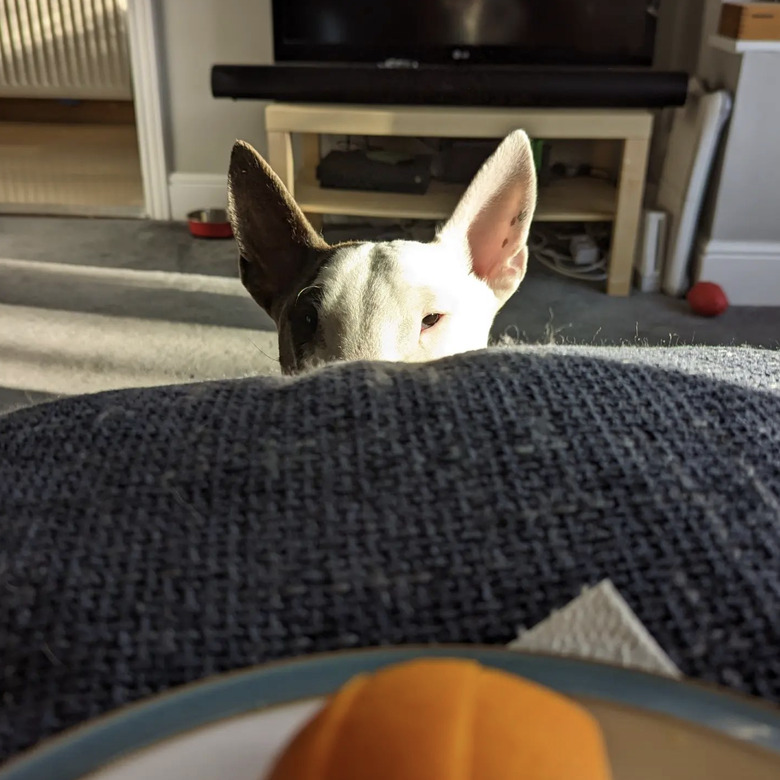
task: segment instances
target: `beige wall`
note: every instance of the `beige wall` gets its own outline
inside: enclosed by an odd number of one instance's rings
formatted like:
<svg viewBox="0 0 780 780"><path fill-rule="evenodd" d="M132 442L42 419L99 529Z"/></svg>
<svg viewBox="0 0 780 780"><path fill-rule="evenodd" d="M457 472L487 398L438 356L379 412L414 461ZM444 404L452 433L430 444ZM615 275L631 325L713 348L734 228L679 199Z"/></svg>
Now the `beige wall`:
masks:
<svg viewBox="0 0 780 780"><path fill-rule="evenodd" d="M236 138L245 138L264 151L263 103L253 101L234 101L212 98L210 86L210 69L213 64L268 64L273 60L270 0L165 0L159 3L162 33L162 49L167 87L164 99L167 116L170 167L174 173L226 174L231 145Z"/></svg>
<svg viewBox="0 0 780 780"><path fill-rule="evenodd" d="M777 129L780 125L780 107L774 86L780 78L780 53L760 52L742 55L722 51L710 45L710 37L717 29L722 0L662 0L668 9L659 39L661 67L683 67L702 80L709 89L726 89L734 98L732 114L716 159L701 215L695 265L701 278L721 284L732 303L746 305L778 305L780 301L780 225L777 202L780 143ZM650 174L659 174L665 148L665 132L671 112L661 112L657 123Z"/></svg>
<svg viewBox="0 0 780 780"><path fill-rule="evenodd" d="M770 87L780 76L780 53L756 53L746 56L722 52L709 44L709 38L717 29L722 0L680 0L683 4L687 3L689 16L678 29L686 31L678 36L679 55L697 76L711 89L727 89L734 99L733 112L715 167L702 218L703 232L712 240L747 243L758 242L780 244L780 225L777 219L777 171L780 164L780 146L776 129L780 124L780 105Z"/></svg>
<svg viewBox="0 0 780 780"><path fill-rule="evenodd" d="M658 69L679 69L691 72L695 71L701 43L701 30L706 0L661 0L656 41L655 61Z"/></svg>
<svg viewBox="0 0 780 780"><path fill-rule="evenodd" d="M768 86L780 79L780 53L759 52L743 56L724 53L720 59L722 77L718 86L723 86L736 96L720 162L713 184L716 190L705 215L705 224L709 238L722 241L757 242L773 243L780 251L780 229L778 199L778 171L780 167L780 142L777 137L780 124L780 107L775 94Z"/></svg>
<svg viewBox="0 0 780 780"><path fill-rule="evenodd" d="M656 67L661 70L679 70L687 72L692 75L696 74L699 55L702 48L703 29L702 25L707 2L713 0L661 0L654 59ZM661 174L667 144L673 118L673 109L657 110L648 168L648 180L651 192L657 184Z"/></svg>
<svg viewBox="0 0 780 780"><path fill-rule="evenodd" d="M210 89L210 69L214 63L259 64L273 62L270 0L159 0L166 92L164 99L167 116L170 168L172 172L171 197L174 218L180 218L191 208L222 205L230 149L235 138L247 139L264 154L265 140L262 102L213 99ZM724 57L738 74L739 56L712 54L707 42L708 31L715 26L720 0L663 0L657 52L659 67L689 69L719 86L724 82L721 72ZM754 193L757 188L749 186L751 181L763 186L766 170L761 161L770 150L777 155L768 137L760 155L754 154L759 136L776 133L778 122L776 106L765 89L760 110L735 120L732 136L740 131L740 144L732 144L732 164L723 170L723 179L746 178L744 185L736 188L740 194ZM740 226L765 240L778 240L778 221L757 207L757 197L741 197L741 202L730 202L724 197L717 199L717 213L706 215L717 237L737 237ZM660 112L650 175L659 173L664 149L664 123L670 112ZM766 182L770 187L758 201L775 206L774 183Z"/></svg>
<svg viewBox="0 0 780 780"><path fill-rule="evenodd" d="M210 66L216 62L260 64L273 62L270 0L163 0L160 4L164 55L167 71L168 92L167 97L171 169L178 173L224 173L231 143L238 137L251 141L263 153L265 148L262 102L215 100L210 94ZM705 3L713 0L663 0L656 54L660 67L685 69L695 72Z"/></svg>

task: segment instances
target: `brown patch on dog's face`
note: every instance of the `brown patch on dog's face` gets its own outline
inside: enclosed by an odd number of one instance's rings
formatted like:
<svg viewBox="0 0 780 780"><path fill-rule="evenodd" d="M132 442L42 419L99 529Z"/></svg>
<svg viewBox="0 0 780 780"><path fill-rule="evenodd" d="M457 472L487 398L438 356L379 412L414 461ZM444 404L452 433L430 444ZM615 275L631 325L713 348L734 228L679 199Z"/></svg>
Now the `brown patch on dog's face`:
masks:
<svg viewBox="0 0 780 780"><path fill-rule="evenodd" d="M326 267L340 246L310 250L302 265L304 272L294 286L295 293L285 298L275 309L278 315L274 317L277 325L279 344L279 356L282 373L293 374L301 371L312 358L322 338L321 308L322 289L316 285L317 278Z"/></svg>
<svg viewBox="0 0 780 780"><path fill-rule="evenodd" d="M266 162L249 144L237 141L232 150L229 172L229 212L234 234L239 247L239 273L242 282L255 301L270 315L277 325L281 368L284 373L295 373L303 363L311 342L316 336L317 300L309 289L334 251L312 227L281 181Z"/></svg>

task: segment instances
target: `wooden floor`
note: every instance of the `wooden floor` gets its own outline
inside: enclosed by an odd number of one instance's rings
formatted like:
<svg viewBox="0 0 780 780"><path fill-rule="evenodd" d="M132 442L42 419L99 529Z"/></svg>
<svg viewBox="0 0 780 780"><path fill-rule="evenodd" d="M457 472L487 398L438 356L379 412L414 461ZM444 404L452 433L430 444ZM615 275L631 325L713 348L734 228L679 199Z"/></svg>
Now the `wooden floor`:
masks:
<svg viewBox="0 0 780 780"><path fill-rule="evenodd" d="M133 125L0 122L0 212L99 215L122 215L142 212L144 200L136 130Z"/></svg>

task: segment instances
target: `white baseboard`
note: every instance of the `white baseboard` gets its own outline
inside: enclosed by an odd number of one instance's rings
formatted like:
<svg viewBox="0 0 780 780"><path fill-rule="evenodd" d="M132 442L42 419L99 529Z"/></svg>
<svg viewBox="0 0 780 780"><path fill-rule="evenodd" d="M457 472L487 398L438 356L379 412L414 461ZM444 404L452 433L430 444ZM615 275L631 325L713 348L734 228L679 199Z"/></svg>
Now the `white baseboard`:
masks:
<svg viewBox="0 0 780 780"><path fill-rule="evenodd" d="M780 306L780 242L761 242L704 240L697 247L696 267L694 281L709 281L720 284L732 305L759 306Z"/></svg>
<svg viewBox="0 0 780 780"><path fill-rule="evenodd" d="M173 172L169 177L169 191L171 211L171 219L176 220L184 220L189 212L199 209L208 208L227 208L227 176L220 174L205 174Z"/></svg>

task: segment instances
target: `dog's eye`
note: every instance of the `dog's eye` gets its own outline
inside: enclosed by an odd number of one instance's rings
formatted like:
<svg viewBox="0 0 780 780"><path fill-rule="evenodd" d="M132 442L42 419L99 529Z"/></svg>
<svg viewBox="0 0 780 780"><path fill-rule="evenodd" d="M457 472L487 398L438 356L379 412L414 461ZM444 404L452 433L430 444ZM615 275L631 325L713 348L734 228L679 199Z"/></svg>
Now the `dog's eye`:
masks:
<svg viewBox="0 0 780 780"><path fill-rule="evenodd" d="M318 314L316 309L313 305L309 305L303 313L302 315L302 319L306 329L312 333L316 330L318 322Z"/></svg>
<svg viewBox="0 0 780 780"><path fill-rule="evenodd" d="M440 320L442 315L438 313L432 313L427 315L422 319L421 328L422 330L426 330L432 327Z"/></svg>
<svg viewBox="0 0 780 780"><path fill-rule="evenodd" d="M311 299L300 299L296 305L291 316L291 322L293 335L294 339L297 344L305 344L311 341L314 337L316 333L318 325L318 310L315 302Z"/></svg>

